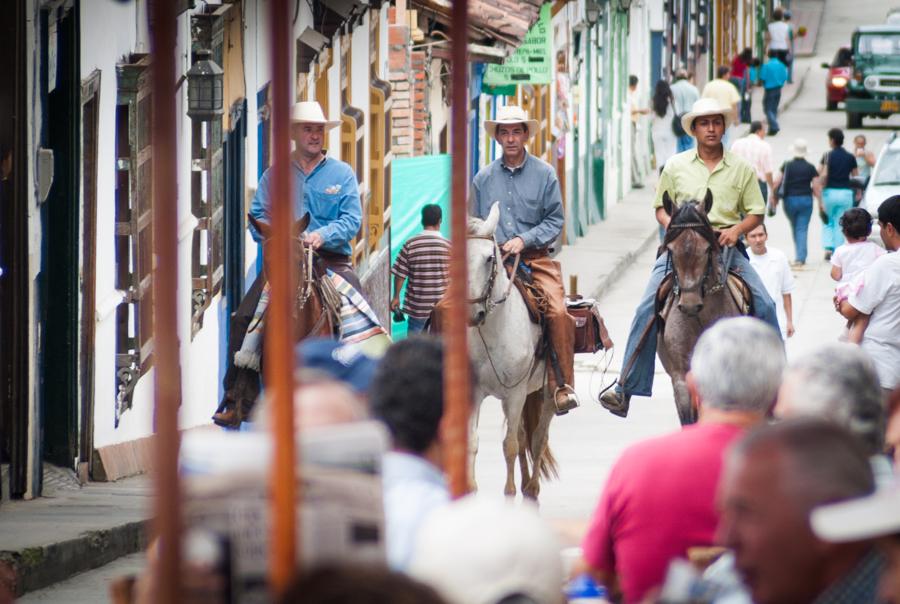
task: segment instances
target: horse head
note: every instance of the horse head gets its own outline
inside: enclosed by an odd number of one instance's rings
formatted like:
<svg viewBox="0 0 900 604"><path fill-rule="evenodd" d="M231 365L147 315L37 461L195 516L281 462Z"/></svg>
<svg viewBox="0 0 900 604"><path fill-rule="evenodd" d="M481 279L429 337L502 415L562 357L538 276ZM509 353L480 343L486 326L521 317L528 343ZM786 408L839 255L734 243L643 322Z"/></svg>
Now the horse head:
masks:
<svg viewBox="0 0 900 604"><path fill-rule="evenodd" d="M291 232L290 244L291 248L290 258L292 267L299 267L300 273L300 284L307 278L305 262L302 260L305 258L307 249L303 239L303 234L306 230L310 221L310 213L305 213L303 217L294 222ZM270 273L272 254L267 252L272 243L273 230L270 223L259 220L248 214L248 220L263 238L263 270L267 280Z"/></svg>
<svg viewBox="0 0 900 604"><path fill-rule="evenodd" d="M468 301L469 305L469 325L483 325L489 311L491 296L498 274L503 272L500 266L500 254L495 238L495 231L499 221L499 202L495 202L492 206L487 218L483 220L475 217L469 217L467 228Z"/></svg>
<svg viewBox="0 0 900 604"><path fill-rule="evenodd" d="M666 191L663 195L663 208L671 217L663 243L663 248L668 251L675 279L675 293L678 298L678 309L690 316L697 316L703 308L707 281L716 277L718 256L720 249L715 232L708 218L708 213L712 207L713 199L711 191L707 190L703 202L690 201L676 207Z"/></svg>

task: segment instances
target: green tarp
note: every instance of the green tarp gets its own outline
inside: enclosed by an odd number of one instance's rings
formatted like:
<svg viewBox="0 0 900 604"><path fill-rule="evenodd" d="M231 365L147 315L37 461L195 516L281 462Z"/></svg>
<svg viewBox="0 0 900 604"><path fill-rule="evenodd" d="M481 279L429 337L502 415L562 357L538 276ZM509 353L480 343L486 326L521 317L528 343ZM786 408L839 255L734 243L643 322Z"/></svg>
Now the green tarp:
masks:
<svg viewBox="0 0 900 604"><path fill-rule="evenodd" d="M441 207L444 218L441 228L443 234L449 238L449 223L451 176L451 159L449 154L395 159L391 165L392 176L391 181L391 262L392 266L403 244L411 237L421 232L421 209L424 205L432 203L437 204ZM394 339L404 338L406 334L406 322L396 323L392 321L391 332ZM393 293L393 276L390 289Z"/></svg>

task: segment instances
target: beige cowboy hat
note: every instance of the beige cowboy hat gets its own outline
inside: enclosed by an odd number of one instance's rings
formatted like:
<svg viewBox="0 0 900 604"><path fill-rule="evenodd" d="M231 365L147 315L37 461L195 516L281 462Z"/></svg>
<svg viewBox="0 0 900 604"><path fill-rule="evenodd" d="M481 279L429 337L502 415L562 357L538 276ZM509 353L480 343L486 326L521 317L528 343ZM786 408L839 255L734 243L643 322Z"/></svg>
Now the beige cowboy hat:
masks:
<svg viewBox="0 0 900 604"><path fill-rule="evenodd" d="M715 98L701 98L693 104L692 109L681 117L681 121L684 131L692 135L692 125L694 120L699 117L718 115L722 115L728 125L732 111L730 107L722 107Z"/></svg>
<svg viewBox="0 0 900 604"><path fill-rule="evenodd" d="M327 120L321 107L318 102L312 101L303 101L293 104L291 111L291 123L310 123L323 124L327 131L342 124L339 120Z"/></svg>
<svg viewBox="0 0 900 604"><path fill-rule="evenodd" d="M797 138L790 147L789 150L792 156L796 158L801 158L807 156L807 143L805 139L801 138Z"/></svg>
<svg viewBox="0 0 900 604"><path fill-rule="evenodd" d="M495 138L496 129L498 125L526 124L529 139L534 136L538 128L538 121L534 119L530 119L526 113L521 107L514 105L506 105L498 109L496 119L484 121L484 127L486 132L490 137Z"/></svg>

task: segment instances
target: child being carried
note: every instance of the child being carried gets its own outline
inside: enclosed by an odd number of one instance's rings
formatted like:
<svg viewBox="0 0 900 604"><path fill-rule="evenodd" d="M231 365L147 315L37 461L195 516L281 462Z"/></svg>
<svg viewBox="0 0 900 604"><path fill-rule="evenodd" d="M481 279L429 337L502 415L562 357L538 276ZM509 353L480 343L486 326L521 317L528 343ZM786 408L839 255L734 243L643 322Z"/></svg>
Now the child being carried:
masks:
<svg viewBox="0 0 900 604"><path fill-rule="evenodd" d="M831 259L831 275L834 280L839 282L835 288L835 299L838 303L848 298L851 293L858 293L864 286L865 271L880 256L886 251L876 244L867 240L872 231L872 216L863 208L851 208L842 215L839 223L847 242L836 249ZM869 318L866 314L847 323L847 333L843 335L849 342L861 344Z"/></svg>

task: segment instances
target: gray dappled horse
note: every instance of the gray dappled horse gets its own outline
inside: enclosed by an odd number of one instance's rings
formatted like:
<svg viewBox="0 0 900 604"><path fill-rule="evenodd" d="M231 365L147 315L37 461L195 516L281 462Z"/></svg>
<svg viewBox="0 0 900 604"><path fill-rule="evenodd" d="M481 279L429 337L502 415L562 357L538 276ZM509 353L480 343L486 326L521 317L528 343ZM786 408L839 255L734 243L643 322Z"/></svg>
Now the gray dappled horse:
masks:
<svg viewBox="0 0 900 604"><path fill-rule="evenodd" d="M712 206L712 193L708 190L703 202L687 202L676 208L667 192L663 194L663 207L671 217L662 246L668 252L672 273L660 288L663 294L660 299L662 323L658 332L658 353L663 366L671 378L678 415L682 425L693 423L697 420L697 412L692 403L684 378L690 367L691 354L700 335L705 329L721 318L743 314L739 294L749 300L749 292L737 276L732 275L730 284L723 279L723 256L718 237L707 216Z"/></svg>
<svg viewBox="0 0 900 604"><path fill-rule="evenodd" d="M524 299L516 287L511 286L494 234L499 218L499 205L495 203L486 219L469 218L467 247L468 279L469 345L471 358L477 375L470 438L470 476L474 486L474 462L478 447L477 427L481 403L486 396L492 395L500 399L506 420L506 433L502 444L507 473L504 491L509 497L516 494L514 473L515 461L519 460L522 492L525 497L537 499L542 475L546 478L556 476L556 464L548 446L549 424L555 413L555 406L545 386L546 365L543 357L537 354L542 337L540 327L531 321Z"/></svg>

